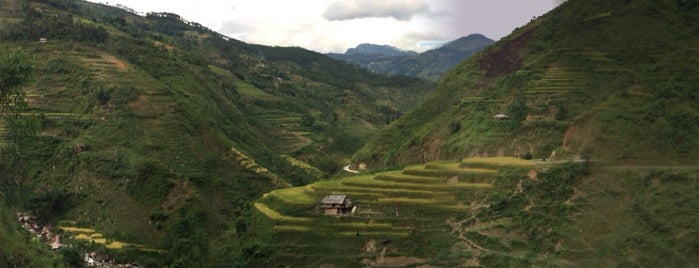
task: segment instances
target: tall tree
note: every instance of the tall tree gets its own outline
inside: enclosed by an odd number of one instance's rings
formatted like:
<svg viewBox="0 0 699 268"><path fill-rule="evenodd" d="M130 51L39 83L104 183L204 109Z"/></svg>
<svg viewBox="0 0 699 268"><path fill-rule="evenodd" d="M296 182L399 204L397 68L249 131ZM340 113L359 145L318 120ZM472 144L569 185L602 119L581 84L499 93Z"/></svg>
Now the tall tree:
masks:
<svg viewBox="0 0 699 268"><path fill-rule="evenodd" d="M21 170L19 161L21 152L22 143L26 142L28 137L32 136L34 132L34 120L27 118L23 118L20 113L27 106L24 98L23 87L29 83L33 70L29 57L26 53L18 49L8 49L0 48L0 68L0 116L2 120L0 123L0 156L0 177L0 190L11 184L17 180L12 180Z"/></svg>

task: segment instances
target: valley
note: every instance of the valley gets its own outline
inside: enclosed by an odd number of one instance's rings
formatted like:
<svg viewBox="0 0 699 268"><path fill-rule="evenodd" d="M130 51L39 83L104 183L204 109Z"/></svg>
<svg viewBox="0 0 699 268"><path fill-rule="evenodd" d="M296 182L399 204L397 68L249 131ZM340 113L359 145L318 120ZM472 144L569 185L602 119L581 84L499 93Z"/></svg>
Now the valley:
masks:
<svg viewBox="0 0 699 268"><path fill-rule="evenodd" d="M87 255L145 267L695 267L699 263L697 221L699 204L699 89L699 11L699 3L681 0L597 1L568 0L494 43L479 35L469 36L482 46L462 60L442 50L391 55L421 58L376 64L403 68L401 75L384 74L299 47L268 46L241 42L169 12L138 14L129 9L77 0L0 0L0 116L0 267L84 267ZM49 226L64 247L52 250L50 241L24 229L29 218L32 226ZM360 46L352 53L372 50L371 46ZM394 48L380 47L389 55Z"/></svg>
<svg viewBox="0 0 699 268"><path fill-rule="evenodd" d="M655 258L642 243L658 240L660 249L686 252L670 258L678 265L690 265L690 259L698 257L672 242L689 238L664 237L664 231L646 229L637 215L663 213L650 207L646 210L636 207L639 203L660 202L667 191L681 185L689 186L681 196L696 198L698 167L642 167L611 163L565 162L540 162L504 157L494 157L432 162L421 165L409 166L397 171L388 171L314 183L307 186L276 190L266 194L255 203L254 227L248 229L253 235L243 234L244 247L253 245L260 255L249 256L253 262L271 265L284 263L292 266L393 267L502 267L525 267L536 266L569 267L606 266L614 263L643 264L655 263L660 265L667 256ZM346 195L356 207L356 212L349 214L325 215L318 210L320 200L327 195ZM663 207L676 217L664 219L660 224L676 235L691 231L691 227L679 217L693 208L685 207ZM643 237L641 245L628 244L630 237ZM602 184L598 181L600 177L613 179ZM606 243L611 243L615 248L607 248ZM644 258L636 259L639 254L646 254ZM634 193L630 200L624 195ZM621 233L629 237L617 237Z"/></svg>

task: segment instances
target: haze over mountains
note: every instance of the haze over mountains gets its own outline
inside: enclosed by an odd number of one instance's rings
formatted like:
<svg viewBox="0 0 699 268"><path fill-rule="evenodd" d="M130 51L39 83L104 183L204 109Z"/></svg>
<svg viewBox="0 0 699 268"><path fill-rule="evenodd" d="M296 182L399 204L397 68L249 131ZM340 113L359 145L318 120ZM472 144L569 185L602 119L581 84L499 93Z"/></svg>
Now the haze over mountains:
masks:
<svg viewBox="0 0 699 268"><path fill-rule="evenodd" d="M326 54L334 59L340 59L363 67L374 72L381 73L418 77L431 80L434 80L457 63L481 50L494 42L494 41L480 34L473 34L449 42L438 48L424 52L418 53L411 51L404 51L397 48L386 45L361 44L354 48L348 49L344 54L334 53Z"/></svg>

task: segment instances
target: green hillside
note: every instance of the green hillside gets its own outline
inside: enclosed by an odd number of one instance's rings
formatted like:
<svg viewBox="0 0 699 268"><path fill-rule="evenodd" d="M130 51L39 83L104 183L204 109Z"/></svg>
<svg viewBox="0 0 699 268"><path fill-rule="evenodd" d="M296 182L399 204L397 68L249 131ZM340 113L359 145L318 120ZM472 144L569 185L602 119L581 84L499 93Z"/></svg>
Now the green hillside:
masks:
<svg viewBox="0 0 699 268"><path fill-rule="evenodd" d="M693 134L699 130L697 98L699 28L695 22L699 17L699 3L692 1L568 1L457 66L441 78L437 86L417 108L386 127L354 156L354 168L369 167L361 176L313 183L307 186L272 191L255 202L256 212L248 218L250 228L243 234L241 259L270 266L281 265L321 267L695 267L699 257L696 231L699 169L699 141ZM321 215L317 205L328 194L347 195L358 208L354 214L343 216ZM495 114L506 114L509 120L496 120Z"/></svg>
<svg viewBox="0 0 699 268"><path fill-rule="evenodd" d="M355 163L365 162L371 166L413 163L429 160L476 156L518 156L530 153L535 158L565 159L573 157L597 160L644 163L665 162L691 162L699 157L699 139L694 135L699 129L699 111L696 106L699 63L695 60L698 54L699 30L696 23L698 6L695 1L669 1L604 1L592 3L581 1L568 1L549 13L534 20L447 73L436 88L418 108L392 124L355 155ZM506 114L511 119L502 121L492 118L497 114Z"/></svg>
<svg viewBox="0 0 699 268"><path fill-rule="evenodd" d="M24 92L27 109L19 115L36 123L33 141L21 145L16 163L3 162L1 195L14 207L33 213L41 222L67 228L87 228L104 237L105 246L117 242L127 246L125 250L101 248L120 259L155 266L192 267L213 265L228 245L237 245L234 226L252 206L251 201L270 190L305 184L333 174L374 133L412 107L431 84L416 79L376 75L303 49L256 46L230 39L174 14L153 12L144 17L113 7L71 0L0 0L0 43L3 53L11 48L19 48L32 58L33 79ZM79 235L65 231L68 238ZM3 123L0 132L9 133Z"/></svg>
<svg viewBox="0 0 699 268"><path fill-rule="evenodd" d="M470 158L459 161L442 161L407 167L402 170L314 183L307 186L271 191L255 203L256 212L249 218L249 227L242 237L242 256L238 257L246 265L276 266L280 265L320 267L574 267L655 266L694 267L699 258L695 250L699 242L696 235L696 217L699 167L668 167L660 172L641 167L588 165L584 162L536 162L513 158ZM358 208L354 214L343 216L322 215L315 206L327 194L346 194Z"/></svg>
<svg viewBox="0 0 699 268"><path fill-rule="evenodd" d="M34 73L19 98L3 98L3 106L22 111L0 124L0 152L0 266L17 267L75 266L87 251L106 255L121 263L135 262L145 267L692 267L699 263L697 226L699 206L699 141L694 134L699 132L699 49L699 2L683 0L595 1L569 0L449 71L425 97L432 84L411 78L377 75L304 49L253 45L233 40L167 12L139 16L117 8L73 0L0 0L0 53L27 54ZM18 226L13 216L18 211L28 211L71 246L56 253ZM356 213L342 216L322 215L317 204L325 195L347 195L357 207ZM369 167L355 177L329 178L351 159L355 169ZM506 114L509 120L495 120L495 114Z"/></svg>

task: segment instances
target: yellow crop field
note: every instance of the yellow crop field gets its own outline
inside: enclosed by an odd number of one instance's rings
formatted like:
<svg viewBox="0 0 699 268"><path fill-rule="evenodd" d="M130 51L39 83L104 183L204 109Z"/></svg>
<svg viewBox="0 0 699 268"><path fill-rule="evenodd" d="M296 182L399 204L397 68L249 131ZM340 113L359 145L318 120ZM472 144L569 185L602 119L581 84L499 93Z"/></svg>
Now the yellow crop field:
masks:
<svg viewBox="0 0 699 268"><path fill-rule="evenodd" d="M427 204L434 204L439 202L439 200L431 199L427 199L405 198L381 198L377 200L379 203L398 204L422 205Z"/></svg>
<svg viewBox="0 0 699 268"><path fill-rule="evenodd" d="M106 245L107 248L112 249L120 249L124 247L125 246L130 245L127 243L125 243L117 241L114 241Z"/></svg>
<svg viewBox="0 0 699 268"><path fill-rule="evenodd" d="M294 225L278 225L273 227L273 230L278 231L285 231L304 232L311 231L312 227L308 226Z"/></svg>
<svg viewBox="0 0 699 268"><path fill-rule="evenodd" d="M255 205L254 205L256 209L264 214L268 217L274 220L281 221L302 222L309 221L312 220L308 218L296 217L286 216L281 214L276 211L273 210L266 205L262 203L255 203Z"/></svg>
<svg viewBox="0 0 699 268"><path fill-rule="evenodd" d="M406 231L366 231L358 233L362 236L384 237L404 237L410 235L410 231L408 230L404 230ZM354 231L346 231L344 232L340 232L337 234L344 236L356 236L358 232Z"/></svg>
<svg viewBox="0 0 699 268"><path fill-rule="evenodd" d="M292 188L288 188L273 191L269 194L282 200L283 202L291 204L299 204L304 205L313 204L317 202L316 197L310 193L309 188L305 187L296 187Z"/></svg>
<svg viewBox="0 0 699 268"><path fill-rule="evenodd" d="M96 230L94 229L89 228L71 227L67 227L61 226L60 229L66 232L75 233L82 233L91 234L96 232Z"/></svg>
<svg viewBox="0 0 699 268"><path fill-rule="evenodd" d="M490 158L467 158L462 160L462 163L469 164L482 164L498 166L507 166L532 167L536 165L536 163L532 161L519 158L511 157L494 157Z"/></svg>

